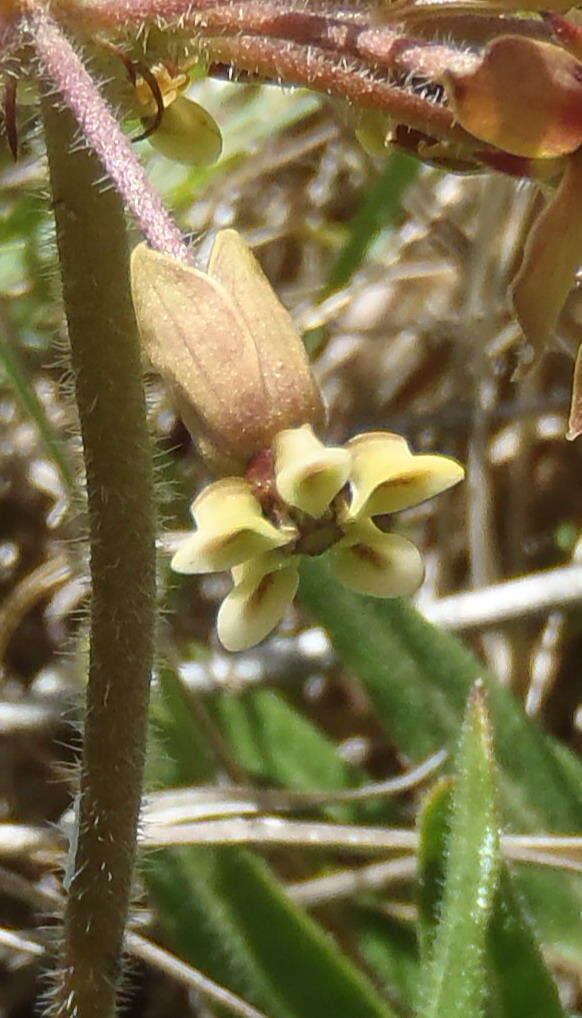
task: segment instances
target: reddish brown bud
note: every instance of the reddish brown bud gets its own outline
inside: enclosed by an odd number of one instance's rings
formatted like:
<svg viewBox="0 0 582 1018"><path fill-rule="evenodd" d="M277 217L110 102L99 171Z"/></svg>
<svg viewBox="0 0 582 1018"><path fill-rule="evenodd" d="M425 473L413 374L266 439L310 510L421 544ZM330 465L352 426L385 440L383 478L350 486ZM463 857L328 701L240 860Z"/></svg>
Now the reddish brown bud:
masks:
<svg viewBox="0 0 582 1018"><path fill-rule="evenodd" d="M505 35L493 40L484 50L482 58L475 68L464 73L449 72L445 78L447 92L455 113L463 127L478 138L514 155L537 158L557 157L575 151L582 142L582 63L559 46L515 35Z"/></svg>

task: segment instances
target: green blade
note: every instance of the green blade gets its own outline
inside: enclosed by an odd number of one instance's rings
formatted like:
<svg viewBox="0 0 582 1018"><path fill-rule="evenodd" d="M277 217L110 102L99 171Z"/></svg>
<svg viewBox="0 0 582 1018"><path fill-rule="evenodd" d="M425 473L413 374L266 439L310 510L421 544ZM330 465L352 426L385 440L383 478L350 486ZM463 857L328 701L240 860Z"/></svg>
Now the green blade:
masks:
<svg viewBox="0 0 582 1018"><path fill-rule="evenodd" d="M463 727L457 761L458 780L454 792L441 914L434 936L430 963L424 967L419 1013L424 1018L481 1018L486 991L484 967L488 924L498 880L500 856L491 739L483 691L479 683L471 694Z"/></svg>

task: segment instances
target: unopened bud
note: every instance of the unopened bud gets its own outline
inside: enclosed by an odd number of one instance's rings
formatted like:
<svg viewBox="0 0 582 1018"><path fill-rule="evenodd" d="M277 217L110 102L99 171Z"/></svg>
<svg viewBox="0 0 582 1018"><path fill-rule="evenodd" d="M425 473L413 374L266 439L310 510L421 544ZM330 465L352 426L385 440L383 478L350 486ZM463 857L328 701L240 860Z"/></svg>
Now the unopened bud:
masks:
<svg viewBox="0 0 582 1018"><path fill-rule="evenodd" d="M189 84L188 75L180 71L173 74L161 63L150 69L150 74L157 84L163 107L163 113L158 126L148 137L150 144L170 160L184 164L203 167L211 165L219 159L222 149L222 138L220 129L211 114L197 103L182 94ZM149 81L141 78L137 81L134 97L137 111L146 127L151 124L158 112L158 106Z"/></svg>
<svg viewBox="0 0 582 1018"><path fill-rule="evenodd" d="M557 157L575 151L582 142L582 64L575 56L558 46L515 35L503 35L488 44L475 68L463 73L450 71L445 77L445 85L450 102L462 126L473 135L513 155L537 158Z"/></svg>
<svg viewBox="0 0 582 1018"><path fill-rule="evenodd" d="M222 136L220 130L213 117L200 105L184 96L179 96L164 112L160 125L148 138L151 145L158 151L172 161L187 165L204 167L214 164L220 157L222 149Z"/></svg>
<svg viewBox="0 0 582 1018"><path fill-rule="evenodd" d="M324 415L320 393L311 373L304 347L290 316L273 291L259 265L236 230L220 230L213 245L207 272L203 272L140 244L132 254L132 291L139 329L149 359L173 390L182 418L196 440L202 454L218 472L242 473L252 456L270 447L278 432L305 424L321 425Z"/></svg>

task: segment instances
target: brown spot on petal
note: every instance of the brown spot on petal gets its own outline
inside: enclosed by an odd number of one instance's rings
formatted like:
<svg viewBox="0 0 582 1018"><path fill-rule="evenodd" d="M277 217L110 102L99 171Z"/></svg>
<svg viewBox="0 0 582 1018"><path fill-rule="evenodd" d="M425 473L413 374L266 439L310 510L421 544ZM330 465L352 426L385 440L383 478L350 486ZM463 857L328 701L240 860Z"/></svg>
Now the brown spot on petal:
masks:
<svg viewBox="0 0 582 1018"><path fill-rule="evenodd" d="M275 572L270 572L265 575L258 584L248 601L248 606L249 610L257 609L261 604L262 601L268 596L269 592L273 585L275 580Z"/></svg>
<svg viewBox="0 0 582 1018"><path fill-rule="evenodd" d="M383 568L385 565L384 559L381 553L369 545L365 544L355 544L351 549L354 554L363 561L377 568Z"/></svg>

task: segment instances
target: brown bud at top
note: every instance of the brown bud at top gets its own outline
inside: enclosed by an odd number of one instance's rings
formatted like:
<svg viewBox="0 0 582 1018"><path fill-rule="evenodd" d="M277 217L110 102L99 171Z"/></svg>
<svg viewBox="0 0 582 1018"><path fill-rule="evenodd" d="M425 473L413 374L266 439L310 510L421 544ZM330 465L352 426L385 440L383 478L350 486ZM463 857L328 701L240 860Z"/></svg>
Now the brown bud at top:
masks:
<svg viewBox="0 0 582 1018"><path fill-rule="evenodd" d="M242 472L250 459L259 451L270 446L276 434L286 428L321 423L324 415L320 393L312 376L304 347L288 312L279 301L259 265L236 230L223 230L216 236L206 274L142 244L132 254L132 289L136 315L144 346L152 364L172 387L182 417L205 456L219 472Z"/></svg>
<svg viewBox="0 0 582 1018"><path fill-rule="evenodd" d="M560 156L575 151L582 143L582 64L575 56L558 46L515 35L503 35L488 44L475 68L464 73L447 73L445 81L447 94L457 117L464 128L477 137L517 156L544 158Z"/></svg>

